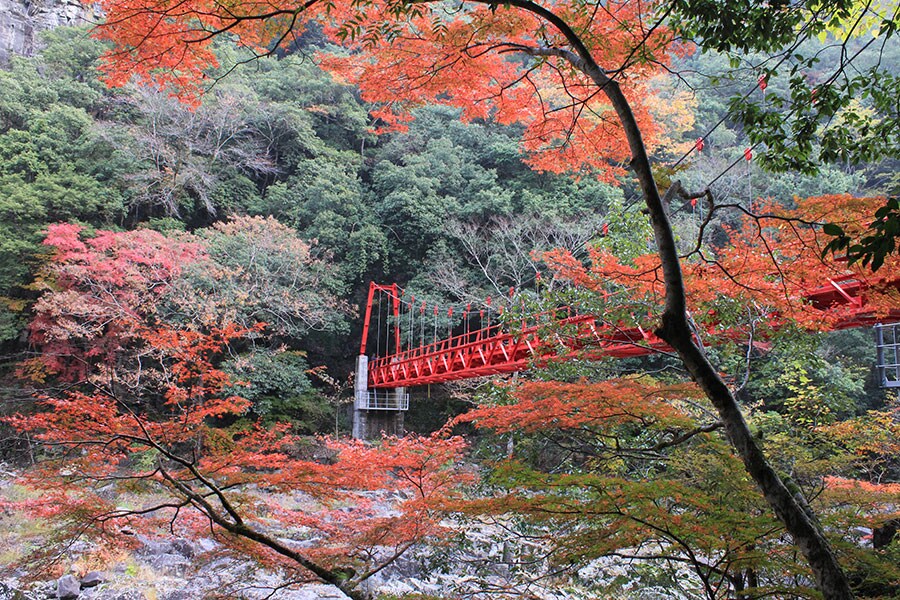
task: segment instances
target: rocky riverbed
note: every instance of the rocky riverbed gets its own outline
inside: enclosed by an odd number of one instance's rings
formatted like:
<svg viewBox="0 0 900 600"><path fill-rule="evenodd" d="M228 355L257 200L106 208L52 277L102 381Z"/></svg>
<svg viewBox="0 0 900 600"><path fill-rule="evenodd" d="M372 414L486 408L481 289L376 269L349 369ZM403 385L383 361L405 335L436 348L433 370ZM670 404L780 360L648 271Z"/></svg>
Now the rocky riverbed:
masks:
<svg viewBox="0 0 900 600"><path fill-rule="evenodd" d="M132 533L129 548L102 548L87 540L77 540L55 555L51 576L29 571L27 566L11 567L51 536L46 524L25 517L11 508L30 493L15 484L14 474L0 467L0 600L179 600L237 598L252 600L322 600L347 598L337 588L312 581L291 580L294 574L265 568L256 561L236 555L213 536L193 538L180 537L167 531ZM650 561L602 558L578 570L562 572L542 559L546 549L526 537L509 538L510 524L472 519L465 522L447 522L447 530L457 532L456 537L414 547L365 582L368 591L383 598L405 598L415 595L469 598L479 600L526 597L543 600L579 600L597 597L626 600L684 600L702 597L696 576L686 567L661 566ZM279 531L281 543L300 549L316 542L300 529ZM382 494L377 502L385 515L391 512L392 494ZM284 497L285 502L304 502L293 495Z"/></svg>
<svg viewBox="0 0 900 600"><path fill-rule="evenodd" d="M90 550L90 545L81 541L74 544L67 559L70 564L68 573L54 580L30 581L25 570L18 570L0 584L0 600L77 600L190 600L213 597L258 599L267 598L291 600L339 599L347 597L334 587L312 583L301 583L285 588L290 582L278 574L260 568L252 561L219 556L219 544L208 538L193 540L183 538L159 539L139 536L139 546L136 550L122 554L119 560L110 563L106 570L81 572L80 565L81 554Z"/></svg>
<svg viewBox="0 0 900 600"><path fill-rule="evenodd" d="M244 598L248 600L337 600L348 598L335 587L312 582L291 582L283 574L263 569L254 562L221 555L219 544L210 538L191 540L183 538L161 539L138 536L139 548L123 554L105 569L85 571L81 557L92 549L87 542L77 542L69 549L67 573L55 579L31 581L24 570L14 572L0 583L0 600L191 600L205 598ZM666 585L652 585L641 581L640 566L612 559L596 561L578 573L576 578L591 582L590 587L554 578L547 573L525 573L519 566L502 562L507 548L481 534L481 550L462 556L449 568L435 568L435 556L429 548L410 553L368 581L369 591L390 598L403 598L420 594L450 597L490 598L527 597L545 600L576 600L601 597L629 600L668 600L698 598L690 592L693 576L689 570L671 574L686 585L676 589ZM610 590L607 596L596 596L598 586Z"/></svg>

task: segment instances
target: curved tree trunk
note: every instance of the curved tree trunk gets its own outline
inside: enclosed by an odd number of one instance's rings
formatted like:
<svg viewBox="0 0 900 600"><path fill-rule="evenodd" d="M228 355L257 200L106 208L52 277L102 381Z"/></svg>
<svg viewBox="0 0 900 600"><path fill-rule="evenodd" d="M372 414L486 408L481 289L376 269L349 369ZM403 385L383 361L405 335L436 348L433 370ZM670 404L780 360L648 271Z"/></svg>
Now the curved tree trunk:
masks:
<svg viewBox="0 0 900 600"><path fill-rule="evenodd" d="M654 178L642 135L628 101L618 84L598 65L578 35L556 14L530 0L507 0L507 4L529 11L555 26L566 38L573 50L548 47L519 48L524 52L539 56L556 56L564 59L591 78L610 100L624 129L632 156L631 165L638 179L651 220L663 271L666 293L665 308L656 334L676 350L686 368L718 412L728 438L772 509L804 555L814 575L817 586L826 600L847 600L853 598L853 593L830 545L808 511L808 506L800 494L793 495L769 463L753 438L735 397L694 340L686 311L686 296L680 263L670 222ZM676 183L673 192L681 187Z"/></svg>
<svg viewBox="0 0 900 600"><path fill-rule="evenodd" d="M654 332L676 350L686 368L717 410L725 427L726 435L769 504L804 555L815 576L817 586L826 600L844 600L854 598L849 583L829 543L808 512L802 496L793 495L769 463L754 439L733 394L695 342L686 311L686 296L679 259L670 222L655 182L641 134L627 101L617 84L601 72L602 78L594 77L595 82L602 86L624 126L632 154L632 166L638 178L650 216L664 275L666 302L660 325ZM676 182L673 191L681 187Z"/></svg>

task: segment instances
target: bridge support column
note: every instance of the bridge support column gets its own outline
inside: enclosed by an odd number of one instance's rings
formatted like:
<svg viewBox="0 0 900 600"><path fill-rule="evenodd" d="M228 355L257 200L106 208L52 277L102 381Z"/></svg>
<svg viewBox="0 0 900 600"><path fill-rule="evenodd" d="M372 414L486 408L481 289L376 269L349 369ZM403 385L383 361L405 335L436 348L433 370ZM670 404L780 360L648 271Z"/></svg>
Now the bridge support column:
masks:
<svg viewBox="0 0 900 600"><path fill-rule="evenodd" d="M354 391L354 407L352 421L352 437L355 439L364 439L364 431L366 427L365 418L366 411L362 408L365 404L368 392L368 357L364 354L360 354L357 358Z"/></svg>
<svg viewBox="0 0 900 600"><path fill-rule="evenodd" d="M373 439L383 434L400 436L404 434L404 413L408 408L408 396L405 388L399 388L384 390L368 390L368 357L360 354L357 359L357 365L354 392L354 402L352 435L354 439Z"/></svg>

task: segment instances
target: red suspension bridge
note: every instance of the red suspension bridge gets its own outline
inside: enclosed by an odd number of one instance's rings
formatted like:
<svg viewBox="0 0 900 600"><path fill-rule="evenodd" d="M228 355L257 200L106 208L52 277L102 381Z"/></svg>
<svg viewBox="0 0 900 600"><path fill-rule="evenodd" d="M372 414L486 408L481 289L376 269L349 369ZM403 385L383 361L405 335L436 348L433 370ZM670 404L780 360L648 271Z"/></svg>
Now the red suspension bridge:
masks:
<svg viewBox="0 0 900 600"><path fill-rule="evenodd" d="M367 437L374 427L396 431L396 418L384 413L403 411L408 408L408 387L522 371L532 366L576 356L587 358L623 358L647 355L672 350L661 339L642 327L621 327L596 315L580 314L566 308L520 317L499 319L503 309L493 310L489 298L485 308L473 311L469 305L462 312L461 324L453 325L453 309L448 309L446 320L436 307L429 311L425 302L417 302L414 296L407 296L397 284L383 285L372 282L369 289L357 368L354 437ZM866 294L868 286L864 281L850 276L825 280L824 284L802 294L803 301L820 310L841 308L842 317L829 328L840 329L900 322L900 308L878 316L867 303ZM900 387L900 362L898 358L899 326L876 329L876 346L879 350L878 367L885 387ZM884 285L900 290L900 278ZM366 356L372 340L375 346L373 358Z"/></svg>

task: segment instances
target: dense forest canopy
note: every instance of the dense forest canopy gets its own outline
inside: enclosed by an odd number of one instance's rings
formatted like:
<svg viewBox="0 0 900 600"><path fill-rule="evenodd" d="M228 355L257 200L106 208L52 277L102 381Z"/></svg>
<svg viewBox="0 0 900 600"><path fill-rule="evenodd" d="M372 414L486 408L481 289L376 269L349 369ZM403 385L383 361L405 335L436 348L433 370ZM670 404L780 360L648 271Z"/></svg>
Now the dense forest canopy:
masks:
<svg viewBox="0 0 900 600"><path fill-rule="evenodd" d="M600 595L658 583L689 598L824 597L895 597L900 585L897 542L874 546L860 530L888 527L898 519L900 415L895 394L879 388L868 330L821 333L803 306L779 304L777 260L793 261L815 275L827 244L895 275L897 167L897 44L891 43L896 7L831 3L832 20L801 23L802 11L675 1L659 24L638 33L622 24L644 21L636 2L604 5L613 19L591 17L588 4L554 5L598 59L620 66L601 75L620 79L649 153L654 188L667 192L665 212L693 301L704 307L693 326L728 327L740 333L703 350L741 406L750 434L847 578L825 576L799 534L747 474L747 460L700 371L669 353L620 361L571 360L535 368L516 382L488 382L424 392L406 420L414 435L370 446L332 439L316 444L306 434L347 431L351 363L360 333L359 307L370 279L399 283L438 313L442 332L458 325L462 306L504 301L533 311L567 302L643 325L666 316L673 288L657 274L660 216L644 206L648 183L632 176L634 146L595 85L598 75L566 53L555 22L514 10L527 2L422 12L416 3L323 5L291 19L188 12L150 26L156 7L109 1L110 19L97 38L84 29L55 29L38 57L16 59L0 76L0 332L5 353L4 457L37 464L24 477L53 502L2 502L59 523L59 544L44 542L19 558L50 568L86 518L97 524L96 550L122 543L108 523L122 522L149 532L166 524L193 535L215 523L229 549L255 555L266 567L309 572L356 598L371 597L365 583L413 548L436 570L462 569L445 594L490 594L498 566L467 571L475 534L495 538L520 556L499 594L536 585ZM153 500L150 520L99 492L117 478ZM813 254L791 254L783 225L811 232L830 221ZM621 557L625 581L585 575L607 557ZM752 26L709 30L712 12L724 23L744 11ZM450 61L455 43L471 34L465 58ZM306 551L285 543L282 534L315 540ZM287 506L287 493L308 495L306 507ZM791 322L768 331L772 309ZM378 504L390 489L396 496L389 514ZM733 249L760 263L727 262ZM677 197L675 191L706 189L710 196ZM630 292L610 301L606 292L618 285ZM485 531L486 517L503 527Z"/></svg>

